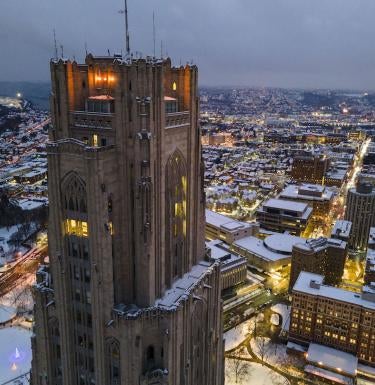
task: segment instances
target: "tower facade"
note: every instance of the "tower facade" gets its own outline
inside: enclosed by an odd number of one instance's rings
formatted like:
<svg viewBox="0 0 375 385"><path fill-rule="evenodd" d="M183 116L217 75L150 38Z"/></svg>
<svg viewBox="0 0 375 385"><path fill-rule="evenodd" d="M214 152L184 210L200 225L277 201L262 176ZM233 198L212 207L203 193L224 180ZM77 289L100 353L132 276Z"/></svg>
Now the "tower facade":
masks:
<svg viewBox="0 0 375 385"><path fill-rule="evenodd" d="M351 236L349 242L349 246L354 249L366 250L369 237L370 229L375 223L375 192L370 184L363 183L360 181L355 188L349 189L347 197L347 205L345 213L345 219L352 222L352 227Z"/></svg>
<svg viewBox="0 0 375 385"><path fill-rule="evenodd" d="M174 68L169 60L140 59L123 61L120 57L95 57L88 55L84 64L61 60L51 62L52 92L51 100L52 124L48 149L50 215L49 228L50 266L42 266L38 273L35 289L35 336L32 341L33 350L32 379L34 385L58 384L67 385L146 385L150 384L209 385L223 384L223 352L219 265L207 262L204 240L205 202L202 182L204 167L201 157L197 68L193 66Z"/></svg>

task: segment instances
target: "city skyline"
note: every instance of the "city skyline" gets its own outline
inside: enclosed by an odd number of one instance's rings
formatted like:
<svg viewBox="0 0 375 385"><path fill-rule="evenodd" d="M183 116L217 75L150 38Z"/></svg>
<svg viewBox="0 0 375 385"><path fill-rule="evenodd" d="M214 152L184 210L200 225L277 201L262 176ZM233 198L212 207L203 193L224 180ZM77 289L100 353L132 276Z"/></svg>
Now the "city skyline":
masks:
<svg viewBox="0 0 375 385"><path fill-rule="evenodd" d="M329 88L375 90L375 85L367 80L375 77L375 54L370 51L367 43L374 30L371 19L375 6L371 1L364 0L359 3L343 3L337 0L327 2L322 0L312 3L305 1L288 0L280 2L260 1L248 2L237 0L231 4L209 1L202 3L194 0L188 4L177 4L169 0L156 0L147 8L145 0L135 2L129 0L129 10L132 51L141 51L144 55L153 54L152 13L156 14L156 55L160 56L160 40L164 42L164 55L168 54L176 59L176 64L194 61L200 68L200 84L204 86L240 86L302 88ZM4 3L0 18L0 43L14 65L0 64L0 80L48 80L48 59L54 55L53 36L54 27L57 34L59 54L61 50L60 45L64 45L64 56L81 60L86 41L88 51L98 55L121 50L124 44L124 33L123 18L118 12L123 6L122 1L113 2L104 9L98 1L76 4L68 0L63 5L32 1L24 5L20 1ZM26 56L30 62L27 73L22 68ZM85 14L85 18L69 17L74 12ZM235 67L237 71L227 71L231 67Z"/></svg>

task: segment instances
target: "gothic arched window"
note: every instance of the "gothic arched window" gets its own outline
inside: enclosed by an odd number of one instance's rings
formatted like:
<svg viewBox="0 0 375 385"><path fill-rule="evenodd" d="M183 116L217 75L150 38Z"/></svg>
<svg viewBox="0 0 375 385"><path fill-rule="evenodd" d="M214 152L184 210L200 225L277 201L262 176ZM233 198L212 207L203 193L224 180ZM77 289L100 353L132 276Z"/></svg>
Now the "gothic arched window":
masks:
<svg viewBox="0 0 375 385"><path fill-rule="evenodd" d="M78 174L71 172L65 177L63 181L61 190L63 195L63 202L65 202L65 209L70 211L75 212L87 213L87 202L86 189L84 181L80 178Z"/></svg>
<svg viewBox="0 0 375 385"><path fill-rule="evenodd" d="M166 206L166 283L168 287L174 279L182 274L187 265L186 257L187 207L187 172L186 163L184 158L180 151L176 150L169 158L166 165L166 194L165 198Z"/></svg>
<svg viewBox="0 0 375 385"><path fill-rule="evenodd" d="M108 381L108 385L119 385L121 382L120 358L120 345L119 341L111 337L106 343L107 351L107 368L108 376L107 374Z"/></svg>

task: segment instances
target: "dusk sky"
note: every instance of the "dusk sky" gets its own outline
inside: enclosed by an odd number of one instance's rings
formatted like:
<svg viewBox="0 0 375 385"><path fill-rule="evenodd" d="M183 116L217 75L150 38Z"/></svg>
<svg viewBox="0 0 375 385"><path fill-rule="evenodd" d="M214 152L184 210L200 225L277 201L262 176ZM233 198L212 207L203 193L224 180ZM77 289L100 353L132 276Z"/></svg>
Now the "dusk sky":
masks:
<svg viewBox="0 0 375 385"><path fill-rule="evenodd" d="M346 88L375 90L375 50L374 46L375 28L375 0L369 0L171 0L128 0L132 50L152 55L153 51L152 24L152 11L156 12L157 53L160 57L160 40L164 40L164 46L176 64L194 61L200 67L200 85L272 86L308 88ZM56 29L58 44L64 45L64 56L83 60L85 41L91 53L101 55L124 49L124 29L123 16L117 12L123 7L123 1L111 0L0 0L0 80L49 80L49 58L54 55L52 28Z"/></svg>

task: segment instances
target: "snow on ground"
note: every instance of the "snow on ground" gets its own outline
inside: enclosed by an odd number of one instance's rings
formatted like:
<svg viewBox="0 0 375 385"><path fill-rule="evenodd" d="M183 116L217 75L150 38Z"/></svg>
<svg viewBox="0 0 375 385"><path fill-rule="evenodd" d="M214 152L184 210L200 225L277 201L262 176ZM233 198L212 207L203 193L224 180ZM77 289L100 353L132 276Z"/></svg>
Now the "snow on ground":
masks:
<svg viewBox="0 0 375 385"><path fill-rule="evenodd" d="M30 371L31 367L31 341L30 339L32 332L16 327L7 327L9 328L0 329L0 384L10 380L26 372Z"/></svg>
<svg viewBox="0 0 375 385"><path fill-rule="evenodd" d="M17 232L19 227L16 225L9 227L10 228L4 227L0 228L0 257L2 254L2 249L4 253L8 253L10 249L10 245L7 243L11 236Z"/></svg>
<svg viewBox="0 0 375 385"><path fill-rule="evenodd" d="M254 324L254 319L251 319L246 321L224 333L225 345L225 351L227 351L231 350L235 348L245 340L249 335L253 331L255 323Z"/></svg>
<svg viewBox="0 0 375 385"><path fill-rule="evenodd" d="M284 304L279 303L277 304L272 306L271 309L274 312L281 315L282 317L282 329L285 330L289 330L290 318L290 314L291 306L288 306Z"/></svg>
<svg viewBox="0 0 375 385"><path fill-rule="evenodd" d="M15 307L11 306L0 305L0 324L4 323L11 320L12 319L16 316L17 312Z"/></svg>
<svg viewBox="0 0 375 385"><path fill-rule="evenodd" d="M34 304L31 291L31 287L35 282L36 277L35 274L28 274L23 276L23 278L12 291L0 297L0 306L3 306L20 308L20 310L25 311L32 310Z"/></svg>
<svg viewBox="0 0 375 385"><path fill-rule="evenodd" d="M236 357L238 357L248 359L252 359L252 357L248 350L246 346L242 346L240 347L234 351L229 354Z"/></svg>
<svg viewBox="0 0 375 385"><path fill-rule="evenodd" d="M251 362L243 361L240 362L241 368L245 368L246 373L242 376L242 380L236 383L235 378L235 372L234 365L235 361L231 359L226 359L225 368L225 385L247 385L252 383L258 385L288 385L289 381L285 378L267 367L260 364Z"/></svg>
<svg viewBox="0 0 375 385"><path fill-rule="evenodd" d="M288 368L288 370L290 373L295 375L299 373L296 369L293 369L293 365L301 368L304 364L303 360L294 355L289 355L286 351L287 346L283 344L278 344L271 342L270 338L262 337L258 337L254 338L250 341L250 345L253 352L258 358L268 363L273 366Z"/></svg>

